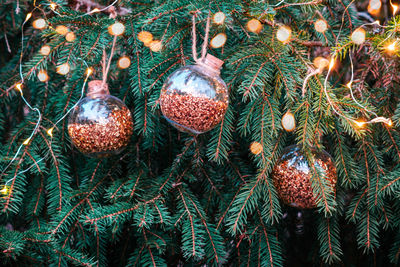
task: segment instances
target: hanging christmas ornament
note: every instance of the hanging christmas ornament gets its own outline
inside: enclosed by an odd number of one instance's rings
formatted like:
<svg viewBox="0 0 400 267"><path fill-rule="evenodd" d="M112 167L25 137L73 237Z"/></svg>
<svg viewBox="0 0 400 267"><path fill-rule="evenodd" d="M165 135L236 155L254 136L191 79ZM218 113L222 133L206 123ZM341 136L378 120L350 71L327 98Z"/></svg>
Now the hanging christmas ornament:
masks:
<svg viewBox="0 0 400 267"><path fill-rule="evenodd" d="M133 123L131 113L124 103L119 99L109 94L108 85L100 80L89 81L87 96L78 102L76 106L72 111L69 117L68 124L68 132L72 142L79 151L88 156L99 158L118 154L125 148L129 141L133 132Z"/></svg>
<svg viewBox="0 0 400 267"><path fill-rule="evenodd" d="M44 45L44 47L43 45L39 51L39 53L45 56L49 55L51 51L51 47L47 45Z"/></svg>
<svg viewBox="0 0 400 267"><path fill-rule="evenodd" d="M294 145L286 148L274 167L272 174L273 183L277 190L279 198L286 204L295 207L308 209L317 207L313 193L311 181L313 170L311 170L309 163L306 157L299 146ZM317 169L324 173L319 177L325 179L324 183L331 188L334 193L337 180L337 175L335 166L333 160L327 152L323 151L318 152L315 150L312 151L314 163L313 169Z"/></svg>
<svg viewBox="0 0 400 267"><path fill-rule="evenodd" d="M317 19L319 20L315 21L314 26L316 31L322 33L323 33L327 30L328 26L327 22L326 21L322 19Z"/></svg>
<svg viewBox="0 0 400 267"><path fill-rule="evenodd" d="M153 37L152 33L151 33L147 31L141 31L138 35L138 40L142 42L147 46L149 46L152 41L153 41Z"/></svg>
<svg viewBox="0 0 400 267"><path fill-rule="evenodd" d="M356 43L354 44L360 45L364 43L366 38L366 33L364 29L362 28L358 28L352 33L351 38L352 42Z"/></svg>
<svg viewBox="0 0 400 267"><path fill-rule="evenodd" d="M254 142L250 145L250 149L251 153L253 153L255 155L259 155L263 150L263 146L258 142Z"/></svg>
<svg viewBox="0 0 400 267"><path fill-rule="evenodd" d="M263 28L263 26L259 20L255 19L250 19L252 20L249 20L246 26L249 31L257 34L260 33Z"/></svg>
<svg viewBox="0 0 400 267"><path fill-rule="evenodd" d="M286 43L290 41L292 31L290 27L286 26L280 26L277 31L276 36L279 41L283 43Z"/></svg>
<svg viewBox="0 0 400 267"><path fill-rule="evenodd" d="M118 61L117 66L121 69L125 69L129 67L131 63L131 62L130 58L126 56L122 56Z"/></svg>
<svg viewBox="0 0 400 267"><path fill-rule="evenodd" d="M162 47L162 42L159 40L153 40L150 44L150 46L149 46L151 50L151 51L156 52L157 52L161 51Z"/></svg>
<svg viewBox="0 0 400 267"><path fill-rule="evenodd" d="M225 45L227 38L226 34L224 33L220 33L218 34L212 38L210 42L210 46L215 49L218 48L220 48Z"/></svg>
<svg viewBox="0 0 400 267"><path fill-rule="evenodd" d="M282 127L287 131L290 132L294 130L296 126L295 118L293 114L289 111L283 115L283 116L281 120Z"/></svg>
<svg viewBox="0 0 400 267"><path fill-rule="evenodd" d="M203 133L208 131L215 127L223 118L226 112L228 105L228 91L225 83L220 76L220 70L223 64L223 61L209 54L206 55L209 30L210 18L207 19L206 33L203 46L201 59L197 59L196 42L195 17L193 17L193 48L192 52L196 65L185 66L177 70L169 76L162 87L159 101L162 113L167 120L178 129L182 131L197 134Z"/></svg>
<svg viewBox="0 0 400 267"><path fill-rule="evenodd" d="M41 30L45 28L46 28L47 24L45 20L43 18L39 18L39 19L34 20L32 24L32 25L35 29L39 29Z"/></svg>
<svg viewBox="0 0 400 267"><path fill-rule="evenodd" d="M213 18L213 22L218 25L222 25L224 22L226 18L226 15L222 12L218 12L214 14Z"/></svg>

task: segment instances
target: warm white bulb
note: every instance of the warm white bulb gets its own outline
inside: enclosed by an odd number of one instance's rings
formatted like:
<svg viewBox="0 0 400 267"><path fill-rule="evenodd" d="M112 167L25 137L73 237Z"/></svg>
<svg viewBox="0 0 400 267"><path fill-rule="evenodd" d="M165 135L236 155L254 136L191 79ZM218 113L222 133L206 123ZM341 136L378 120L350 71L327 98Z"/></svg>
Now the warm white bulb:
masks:
<svg viewBox="0 0 400 267"><path fill-rule="evenodd" d="M219 48L225 45L226 41L227 41L227 37L225 33L220 33L215 36L214 36L210 42L210 46L213 48Z"/></svg>
<svg viewBox="0 0 400 267"><path fill-rule="evenodd" d="M386 47L388 51L392 52L395 51L396 47L396 42L397 41L393 42Z"/></svg>
<svg viewBox="0 0 400 267"><path fill-rule="evenodd" d="M34 20L32 24L32 26L36 29L44 29L47 25L46 21L42 18L40 18L35 20Z"/></svg>
<svg viewBox="0 0 400 267"><path fill-rule="evenodd" d="M318 19L314 24L315 30L318 32L322 33L326 31L328 27L328 26L326 21L322 19Z"/></svg>
<svg viewBox="0 0 400 267"><path fill-rule="evenodd" d="M118 61L117 66L122 69L125 69L129 67L131 63L131 61L129 57L125 56L121 57Z"/></svg>
<svg viewBox="0 0 400 267"><path fill-rule="evenodd" d="M68 32L65 36L66 41L71 42L72 42L76 39L76 35L72 32Z"/></svg>
<svg viewBox="0 0 400 267"><path fill-rule="evenodd" d="M287 43L290 40L291 36L291 29L287 26L280 26L277 31L276 36L279 41L283 43Z"/></svg>
<svg viewBox="0 0 400 267"><path fill-rule="evenodd" d="M224 23L226 17L224 13L222 12L218 12L214 14L213 18L213 22L216 24L220 25Z"/></svg>
<svg viewBox="0 0 400 267"><path fill-rule="evenodd" d="M37 75L37 76L39 80L39 81L43 82L47 82L49 78L49 77L46 71L44 70L40 70Z"/></svg>
<svg viewBox="0 0 400 267"><path fill-rule="evenodd" d="M62 35L66 35L69 31L68 27L67 27L63 25L58 25L55 30L58 34Z"/></svg>
<svg viewBox="0 0 400 267"><path fill-rule="evenodd" d="M351 38L351 39L355 44L360 45L364 43L366 38L366 33L364 29L362 28L358 28L352 33Z"/></svg>
<svg viewBox="0 0 400 267"><path fill-rule="evenodd" d="M290 132L294 130L296 126L295 118L293 114L290 112L286 112L283 116L281 120L282 125L285 130Z"/></svg>
<svg viewBox="0 0 400 267"><path fill-rule="evenodd" d="M45 56L49 55L51 51L51 47L47 45L44 45L44 47L43 45L39 51L39 53Z"/></svg>
<svg viewBox="0 0 400 267"><path fill-rule="evenodd" d="M150 47L151 51L156 52L157 52L161 51L162 47L162 42L159 40L155 40L150 43Z"/></svg>
<svg viewBox="0 0 400 267"><path fill-rule="evenodd" d="M108 28L110 34L116 36L122 35L123 34L125 30L125 26L121 23L119 22L117 22L113 24Z"/></svg>
<svg viewBox="0 0 400 267"><path fill-rule="evenodd" d="M68 63L65 63L60 65L56 68L56 72L61 75L65 75L70 71L70 67Z"/></svg>
<svg viewBox="0 0 400 267"><path fill-rule="evenodd" d="M252 20L248 21L247 25L246 25L248 30L251 32L256 33L260 33L263 27L263 26L259 20L255 19L250 19Z"/></svg>

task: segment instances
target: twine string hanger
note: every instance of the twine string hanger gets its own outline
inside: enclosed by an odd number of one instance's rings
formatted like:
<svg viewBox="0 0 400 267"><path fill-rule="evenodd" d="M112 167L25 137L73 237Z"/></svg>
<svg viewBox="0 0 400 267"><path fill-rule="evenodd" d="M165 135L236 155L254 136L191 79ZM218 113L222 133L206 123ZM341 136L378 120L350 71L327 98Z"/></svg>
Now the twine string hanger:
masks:
<svg viewBox="0 0 400 267"><path fill-rule="evenodd" d="M202 11L196 10L198 11L195 11L192 17L192 55L193 59L196 63L201 62L203 61L207 54L207 49L209 36L210 26L210 11L209 11L206 24L205 35L202 47L201 53L201 57L199 59L197 53L197 49L196 42L197 44L196 37L196 15Z"/></svg>

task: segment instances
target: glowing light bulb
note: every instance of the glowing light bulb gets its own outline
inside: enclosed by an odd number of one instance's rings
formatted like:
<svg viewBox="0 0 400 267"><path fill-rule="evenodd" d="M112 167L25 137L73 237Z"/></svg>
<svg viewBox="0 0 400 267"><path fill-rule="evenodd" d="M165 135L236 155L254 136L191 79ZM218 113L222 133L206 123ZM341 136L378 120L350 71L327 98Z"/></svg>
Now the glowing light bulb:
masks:
<svg viewBox="0 0 400 267"><path fill-rule="evenodd" d="M394 52L396 49L396 41L393 42L386 47L386 49L390 52Z"/></svg>
<svg viewBox="0 0 400 267"><path fill-rule="evenodd" d="M29 20L32 16L32 13L29 13L26 15L25 22Z"/></svg>
<svg viewBox="0 0 400 267"><path fill-rule="evenodd" d="M360 128L361 128L367 123L365 121L359 120L358 121L354 121L356 125Z"/></svg>
<svg viewBox="0 0 400 267"><path fill-rule="evenodd" d="M213 18L212 18L214 23L220 25L222 25L224 22L226 18L226 15L222 12L218 12L214 14Z"/></svg>
<svg viewBox="0 0 400 267"><path fill-rule="evenodd" d="M144 46L149 46L150 44L153 40L153 34L147 31L141 31L140 33L139 31L138 37L137 35L139 41L143 42L146 45Z"/></svg>
<svg viewBox="0 0 400 267"><path fill-rule="evenodd" d="M27 138L23 143L23 145L28 145L31 139L32 138Z"/></svg>
<svg viewBox="0 0 400 267"><path fill-rule="evenodd" d="M362 28L358 28L352 33L351 38L352 42L356 43L354 44L360 45L364 43L366 38L366 33L364 29Z"/></svg>
<svg viewBox="0 0 400 267"><path fill-rule="evenodd" d="M276 36L276 37L279 41L283 43L287 43L290 40L292 31L290 27L286 26L280 26L277 31Z"/></svg>
<svg viewBox="0 0 400 267"><path fill-rule="evenodd" d="M47 25L46 21L42 18L40 18L35 20L34 20L32 24L32 26L36 29L40 29L40 30L44 29Z"/></svg>
<svg viewBox="0 0 400 267"><path fill-rule="evenodd" d="M93 68L89 67L88 69L87 67L85 74L86 72L87 77L91 75L93 72Z"/></svg>
<svg viewBox="0 0 400 267"><path fill-rule="evenodd" d="M282 116L281 123L284 129L289 132L293 131L296 127L296 124L294 115L289 111Z"/></svg>
<svg viewBox="0 0 400 267"><path fill-rule="evenodd" d="M259 20L255 19L251 19L250 22L249 20L246 26L249 31L257 34L260 33L263 27L263 26Z"/></svg>
<svg viewBox="0 0 400 267"><path fill-rule="evenodd" d="M108 27L108 30L111 35L118 36L123 34L125 30L125 26L121 23L119 22L117 22L113 24Z"/></svg>
<svg viewBox="0 0 400 267"><path fill-rule="evenodd" d="M352 86L352 82L351 81L347 83L346 86L346 88L347 86L350 90Z"/></svg>
<svg viewBox="0 0 400 267"><path fill-rule="evenodd" d="M335 60L336 59L332 58L329 64L329 70L333 69L333 68L335 64Z"/></svg>
<svg viewBox="0 0 400 267"><path fill-rule="evenodd" d="M62 64L58 66L57 65L56 72L61 75L65 75L70 71L70 67L68 63L63 63L65 64Z"/></svg>
<svg viewBox="0 0 400 267"><path fill-rule="evenodd" d="M161 51L162 47L162 42L159 40L153 40L150 44L150 48L153 52L157 52Z"/></svg>
<svg viewBox="0 0 400 267"><path fill-rule="evenodd" d="M388 119L386 124L390 127L394 124L393 123L391 119L390 118Z"/></svg>
<svg viewBox="0 0 400 267"><path fill-rule="evenodd" d="M326 21L322 19L318 19L314 24L315 30L318 32L322 33L326 31L328 27L328 26Z"/></svg>
<svg viewBox="0 0 400 267"><path fill-rule="evenodd" d="M66 41L71 42L72 42L76 39L76 35L72 32L68 32L65 36Z"/></svg>
<svg viewBox="0 0 400 267"><path fill-rule="evenodd" d="M225 45L226 41L227 41L227 37L225 33L220 33L215 36L214 36L210 42L210 46L213 48L219 48Z"/></svg>
<svg viewBox="0 0 400 267"><path fill-rule="evenodd" d="M15 87L22 95L22 84L21 83L17 83L15 86Z"/></svg>
<svg viewBox="0 0 400 267"><path fill-rule="evenodd" d="M94 8L91 12L91 13L95 13L100 12L100 9L96 8Z"/></svg>
<svg viewBox="0 0 400 267"><path fill-rule="evenodd" d="M53 133L54 127L51 128L50 127L47 131L47 134L52 137L53 137Z"/></svg>
<svg viewBox="0 0 400 267"><path fill-rule="evenodd" d="M253 142L250 146L250 151L255 155L259 155L263 150L263 146L258 142Z"/></svg>
<svg viewBox="0 0 400 267"><path fill-rule="evenodd" d="M398 10L398 5L392 4L391 2L391 5L393 9L393 16L395 16L395 15Z"/></svg>
<svg viewBox="0 0 400 267"><path fill-rule="evenodd" d="M45 56L49 55L51 51L51 47L47 45L44 45L44 47L43 45L39 51L39 53Z"/></svg>
<svg viewBox="0 0 400 267"><path fill-rule="evenodd" d="M66 35L69 31L68 27L67 27L63 25L58 25L55 30L58 34L62 35Z"/></svg>
<svg viewBox="0 0 400 267"><path fill-rule="evenodd" d="M55 10L57 6L57 4L53 2L50 3L50 8L53 10Z"/></svg>
<svg viewBox="0 0 400 267"><path fill-rule="evenodd" d="M6 185L4 185L2 189L0 191L1 194L4 195L8 195L9 191L9 187Z"/></svg>
<svg viewBox="0 0 400 267"><path fill-rule="evenodd" d="M121 69L125 69L129 67L131 63L131 62L130 58L126 56L122 56L118 61L117 66Z"/></svg>
<svg viewBox="0 0 400 267"><path fill-rule="evenodd" d="M40 70L37 75L37 76L39 80L39 81L43 82L47 82L49 79L49 77L46 71L44 70Z"/></svg>
<svg viewBox="0 0 400 267"><path fill-rule="evenodd" d="M318 69L322 71L323 70L329 66L329 60L323 57L316 57L313 62L314 66Z"/></svg>

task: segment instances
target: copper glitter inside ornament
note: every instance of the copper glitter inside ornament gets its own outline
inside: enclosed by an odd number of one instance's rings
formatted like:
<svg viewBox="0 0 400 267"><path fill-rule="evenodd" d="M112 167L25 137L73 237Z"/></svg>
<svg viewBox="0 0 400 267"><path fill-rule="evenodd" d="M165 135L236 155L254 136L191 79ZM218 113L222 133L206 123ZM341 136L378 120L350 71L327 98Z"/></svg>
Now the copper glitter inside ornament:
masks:
<svg viewBox="0 0 400 267"><path fill-rule="evenodd" d="M208 131L215 127L223 118L226 112L228 105L228 93L226 85L219 75L219 70L224 62L210 55L207 55L205 59L195 65L182 67L170 75L164 84L160 96L160 104L161 110L164 116L173 126L182 131L191 133L198 134Z"/></svg>
<svg viewBox="0 0 400 267"><path fill-rule="evenodd" d="M312 171L306 157L299 146L294 145L286 148L277 162L274 167L272 174L273 183L277 190L279 198L286 204L295 207L305 209L315 208L316 206L315 198L313 194L311 179L312 177ZM329 154L323 150L319 152L315 150L311 150L314 158L314 166L318 169L324 172L325 182L335 193L335 187L337 180L337 175L335 166L333 161Z"/></svg>
<svg viewBox="0 0 400 267"><path fill-rule="evenodd" d="M87 97L79 101L77 105L70 114L68 124L68 132L72 142L77 149L84 154L93 157L101 158L117 154L121 152L129 142L131 136L133 132L133 123L131 113L124 103L119 99L109 94L108 85L99 80L89 82Z"/></svg>

